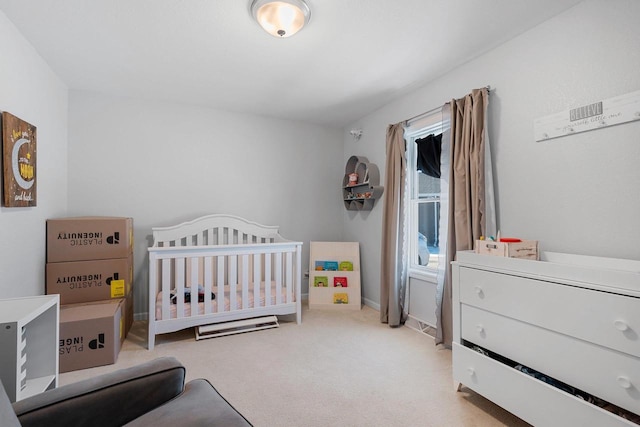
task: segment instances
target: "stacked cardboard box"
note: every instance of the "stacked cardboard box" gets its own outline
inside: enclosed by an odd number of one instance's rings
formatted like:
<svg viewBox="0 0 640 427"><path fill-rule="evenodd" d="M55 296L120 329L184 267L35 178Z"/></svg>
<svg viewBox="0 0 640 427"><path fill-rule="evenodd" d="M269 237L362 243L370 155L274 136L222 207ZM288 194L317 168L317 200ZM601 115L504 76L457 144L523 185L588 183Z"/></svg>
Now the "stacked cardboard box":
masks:
<svg viewBox="0 0 640 427"><path fill-rule="evenodd" d="M110 217L76 217L47 220L47 235L46 294L60 294L60 314L59 371L64 372L115 363L121 346L133 322L133 222L132 218Z"/></svg>

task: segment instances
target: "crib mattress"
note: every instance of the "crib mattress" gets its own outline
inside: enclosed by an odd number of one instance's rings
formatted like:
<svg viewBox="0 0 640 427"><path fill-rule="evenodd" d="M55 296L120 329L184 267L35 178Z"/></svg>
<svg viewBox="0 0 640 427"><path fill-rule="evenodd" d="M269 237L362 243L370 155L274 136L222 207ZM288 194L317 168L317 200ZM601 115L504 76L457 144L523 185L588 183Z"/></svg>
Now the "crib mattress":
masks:
<svg viewBox="0 0 640 427"><path fill-rule="evenodd" d="M250 285L247 304L243 306L242 293L242 288L238 285L236 293L236 302L235 307L231 307L230 287L225 285L224 306L224 312L228 312L236 310L254 308L254 289ZM162 292L158 292L156 300L156 320L162 320ZM211 301L211 313L217 313L220 297L216 292L217 287L214 287L215 299ZM196 305L194 302L188 303L184 302L184 313L182 317L188 317L192 316L192 306ZM264 307L266 304L266 291L265 290L264 283L260 290L259 307ZM271 289L270 306L275 306L277 292L275 283L272 283ZM169 303L170 319L177 318L178 305ZM205 302L197 302L197 309L197 314L205 314ZM287 302L287 291L285 286L282 286L281 293L281 302ZM295 303L295 292L291 292L291 301Z"/></svg>

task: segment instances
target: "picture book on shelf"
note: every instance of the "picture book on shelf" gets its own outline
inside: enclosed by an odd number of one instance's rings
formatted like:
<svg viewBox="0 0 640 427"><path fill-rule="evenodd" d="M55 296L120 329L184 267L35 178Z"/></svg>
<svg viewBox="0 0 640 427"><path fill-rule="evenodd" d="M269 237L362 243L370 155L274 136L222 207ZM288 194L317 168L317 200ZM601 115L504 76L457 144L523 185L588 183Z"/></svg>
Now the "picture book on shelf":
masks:
<svg viewBox="0 0 640 427"><path fill-rule="evenodd" d="M326 276L318 276L314 277L314 287L328 287L328 277Z"/></svg>
<svg viewBox="0 0 640 427"><path fill-rule="evenodd" d="M353 271L353 263L349 261L341 261L339 265L339 270L342 271Z"/></svg>
<svg viewBox="0 0 640 427"><path fill-rule="evenodd" d="M338 269L338 262L336 261L315 261L315 270L318 271L337 271Z"/></svg>
<svg viewBox="0 0 640 427"><path fill-rule="evenodd" d="M325 261L325 270L330 271L337 271L338 269L338 262L336 261Z"/></svg>
<svg viewBox="0 0 640 427"><path fill-rule="evenodd" d="M347 277L334 277L333 287L347 287Z"/></svg>
<svg viewBox="0 0 640 427"><path fill-rule="evenodd" d="M348 295L349 294L345 293L335 292L333 298L333 303L336 304L348 304Z"/></svg>

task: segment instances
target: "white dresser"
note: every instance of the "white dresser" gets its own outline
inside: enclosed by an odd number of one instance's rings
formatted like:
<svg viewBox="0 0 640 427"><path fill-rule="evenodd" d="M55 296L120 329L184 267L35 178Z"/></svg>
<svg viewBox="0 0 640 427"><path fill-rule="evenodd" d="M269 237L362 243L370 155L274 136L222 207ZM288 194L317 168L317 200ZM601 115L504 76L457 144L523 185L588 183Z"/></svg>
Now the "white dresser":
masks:
<svg viewBox="0 0 640 427"><path fill-rule="evenodd" d="M640 414L640 261L634 261L551 253L543 253L539 261L479 255L469 251L458 252L458 260L453 263L453 376L456 388L463 384L535 426L638 426L609 411L556 387L560 382L636 414ZM554 385L538 379L541 375L556 380ZM531 375L534 369L538 378Z"/></svg>

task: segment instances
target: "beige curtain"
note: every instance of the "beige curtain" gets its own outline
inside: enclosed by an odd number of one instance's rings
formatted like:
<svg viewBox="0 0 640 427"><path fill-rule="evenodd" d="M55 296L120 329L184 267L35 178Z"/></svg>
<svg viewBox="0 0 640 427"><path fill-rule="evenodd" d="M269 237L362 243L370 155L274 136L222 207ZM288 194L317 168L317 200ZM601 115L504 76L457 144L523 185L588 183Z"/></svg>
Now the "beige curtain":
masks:
<svg viewBox="0 0 640 427"><path fill-rule="evenodd" d="M437 318L436 344L443 344L450 348L452 341L451 263L457 251L473 249L475 240L495 229L495 216L493 202L493 183L486 125L486 115L488 104L488 89L473 89L470 94L461 99L451 101L449 105L450 115L450 154L448 225L446 256L441 296L436 312ZM487 206L487 194L490 198Z"/></svg>
<svg viewBox="0 0 640 427"><path fill-rule="evenodd" d="M385 199L384 197L381 251L380 320L390 326L400 326L404 321L403 311L405 263L403 249L404 231L404 210L403 203L405 191L406 157L404 134L405 121L387 127L386 148Z"/></svg>

